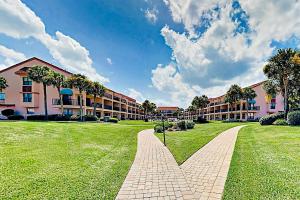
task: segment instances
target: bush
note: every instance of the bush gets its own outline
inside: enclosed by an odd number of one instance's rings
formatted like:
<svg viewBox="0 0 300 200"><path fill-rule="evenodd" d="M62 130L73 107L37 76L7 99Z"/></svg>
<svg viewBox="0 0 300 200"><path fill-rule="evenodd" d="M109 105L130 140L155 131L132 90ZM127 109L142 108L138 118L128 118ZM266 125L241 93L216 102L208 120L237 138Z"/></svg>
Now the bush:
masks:
<svg viewBox="0 0 300 200"><path fill-rule="evenodd" d="M45 120L45 115L29 115L28 117L27 115L27 120L40 120L38 121L42 120Z"/></svg>
<svg viewBox="0 0 300 200"><path fill-rule="evenodd" d="M72 115L70 118L71 121L79 121L80 120L80 116L78 115Z"/></svg>
<svg viewBox="0 0 300 200"><path fill-rule="evenodd" d="M277 113L275 114L267 115L260 118L259 123L262 125L271 125L278 119L283 119L284 117L284 113Z"/></svg>
<svg viewBox="0 0 300 200"><path fill-rule="evenodd" d="M206 119L200 116L195 120L192 120L196 123L200 123L199 124L205 123L209 123Z"/></svg>
<svg viewBox="0 0 300 200"><path fill-rule="evenodd" d="M2 115L7 117L10 116L14 115L14 110L12 109L6 109L1 112Z"/></svg>
<svg viewBox="0 0 300 200"><path fill-rule="evenodd" d="M187 121L186 124L187 129L193 129L195 125L195 123L191 121Z"/></svg>
<svg viewBox="0 0 300 200"><path fill-rule="evenodd" d="M162 126L158 124L154 126L154 131L157 133L163 133L163 131L164 131Z"/></svg>
<svg viewBox="0 0 300 200"><path fill-rule="evenodd" d="M91 115L85 115L83 119L85 120L83 121L96 121L99 119L95 116Z"/></svg>
<svg viewBox="0 0 300 200"><path fill-rule="evenodd" d="M177 129L178 128L181 130L186 130L187 128L187 126L186 121L182 120L182 121L177 122L176 127L177 125Z"/></svg>
<svg viewBox="0 0 300 200"><path fill-rule="evenodd" d="M290 125L300 125L300 111L292 111L294 112L289 112L287 118L287 123Z"/></svg>
<svg viewBox="0 0 300 200"><path fill-rule="evenodd" d="M70 121L70 116L68 115L57 115L55 119L55 121Z"/></svg>
<svg viewBox="0 0 300 200"><path fill-rule="evenodd" d="M277 125L288 125L287 121L283 119L278 119L272 124Z"/></svg>
<svg viewBox="0 0 300 200"><path fill-rule="evenodd" d="M116 118L111 118L110 117L109 122L114 123L118 123L119 120Z"/></svg>
<svg viewBox="0 0 300 200"><path fill-rule="evenodd" d="M9 115L11 116L7 116L8 120L23 120L24 118L24 116L20 115Z"/></svg>
<svg viewBox="0 0 300 200"><path fill-rule="evenodd" d="M149 122L149 119L147 118L144 119L145 122Z"/></svg>

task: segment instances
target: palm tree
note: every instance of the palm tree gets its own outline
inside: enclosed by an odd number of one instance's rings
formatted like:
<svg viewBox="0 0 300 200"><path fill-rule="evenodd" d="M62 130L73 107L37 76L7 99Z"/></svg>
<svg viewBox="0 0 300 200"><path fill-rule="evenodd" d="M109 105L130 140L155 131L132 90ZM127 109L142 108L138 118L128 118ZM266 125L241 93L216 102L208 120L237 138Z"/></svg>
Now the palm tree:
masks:
<svg viewBox="0 0 300 200"><path fill-rule="evenodd" d="M57 88L57 90L59 95L61 110L61 114L64 115L63 98L62 99L63 95L61 93L61 89L65 84L65 76L59 73L53 71L52 74L52 85Z"/></svg>
<svg viewBox="0 0 300 200"><path fill-rule="evenodd" d="M96 100L97 96L99 97L103 97L105 92L105 88L101 83L97 82L91 82L90 81L89 86L87 89L87 93L91 95L93 95L93 116L96 117L96 106L97 108Z"/></svg>
<svg viewBox="0 0 300 200"><path fill-rule="evenodd" d="M43 84L44 102L45 116L45 120L48 120L48 116L47 101L47 86L51 85L52 77L52 71L49 67L45 66L35 66L31 68L30 68L28 72L28 77L32 80L37 83L41 83Z"/></svg>
<svg viewBox="0 0 300 200"><path fill-rule="evenodd" d="M145 100L142 104L142 105L144 112L144 119L146 120L148 117L148 112L151 106L149 105L151 104L149 100Z"/></svg>
<svg viewBox="0 0 300 200"><path fill-rule="evenodd" d="M230 116L232 114L232 110L233 104L235 104L240 101L243 97L243 92L241 87L235 84L233 85L232 85L225 95L225 102L230 104L231 112ZM230 120L230 117L229 118Z"/></svg>
<svg viewBox="0 0 300 200"><path fill-rule="evenodd" d="M8 86L7 82L5 78L0 76L0 92L2 92L2 90L6 89Z"/></svg>
<svg viewBox="0 0 300 200"><path fill-rule="evenodd" d="M255 91L250 87L247 87L243 89L243 99L246 100L246 110L247 112L246 119L248 119L248 110L249 106L248 104L249 100L254 99L257 95Z"/></svg>
<svg viewBox="0 0 300 200"><path fill-rule="evenodd" d="M203 96L195 96L192 102L192 104L195 108L196 106L196 109L201 109L202 115L203 116L204 114L203 109L204 111L205 106L206 108L209 102L208 97L205 95L201 95Z"/></svg>
<svg viewBox="0 0 300 200"><path fill-rule="evenodd" d="M66 80L68 81L67 82L70 87L74 88L79 90L79 95L80 113L80 120L83 121L83 102L83 92L84 90L85 92L89 85L89 82L86 76L79 74L74 74Z"/></svg>
<svg viewBox="0 0 300 200"><path fill-rule="evenodd" d="M189 114L190 112L192 119L193 117L194 112L198 109L194 106L192 105L191 105L188 107Z"/></svg>

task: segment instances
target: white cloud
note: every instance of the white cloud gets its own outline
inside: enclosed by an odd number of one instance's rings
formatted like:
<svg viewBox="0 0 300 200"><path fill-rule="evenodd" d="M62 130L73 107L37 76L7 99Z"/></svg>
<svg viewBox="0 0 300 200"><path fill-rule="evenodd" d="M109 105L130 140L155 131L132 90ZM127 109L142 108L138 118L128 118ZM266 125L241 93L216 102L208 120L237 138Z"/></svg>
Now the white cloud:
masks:
<svg viewBox="0 0 300 200"><path fill-rule="evenodd" d="M222 95L231 84L236 83L245 86L255 83L264 79L262 68L267 58L271 56L274 52L274 48L271 41L286 42L292 37L300 38L300 18L298 17L300 8L300 2L295 0L279 1L274 0L270 1L257 0L253 1L240 1L241 9L233 8L232 1L200 0L164 0L171 12L174 21L184 25L186 32L178 33L166 26L160 31L166 43L172 50L172 65L163 66L158 65L152 73L152 83L155 88L165 93L169 93L171 97L170 102L176 101L179 105L187 105L194 94L205 94L211 97ZM203 18L209 19L209 25L205 31L198 33L197 28L201 27L205 22ZM232 20L232 16L239 12L242 12L241 19ZM187 98L178 98L174 100L174 97L183 96L185 94ZM183 95L179 95L177 89L181 89ZM249 28L244 28L247 23ZM241 20L245 20L242 24Z"/></svg>
<svg viewBox="0 0 300 200"><path fill-rule="evenodd" d="M149 22L154 24L154 22L155 24L158 18L157 16L159 13L159 11L155 8L149 9L147 8L144 12L144 14L146 18Z"/></svg>
<svg viewBox="0 0 300 200"><path fill-rule="evenodd" d="M143 102L146 98L144 97L142 93L133 88L129 88L127 94L128 92L128 96L135 99L139 102Z"/></svg>
<svg viewBox="0 0 300 200"><path fill-rule="evenodd" d="M78 42L74 39L69 36L67 36L57 30L55 37L53 37L45 32L45 26L41 19L29 8L23 3L19 0L11 1L2 0L0 3L0 22L1 20L0 32L8 36L18 39L27 38L32 37L38 40L47 47L52 57L65 67L66 67L71 71L75 73L82 73L86 75L93 80L97 80L103 82L109 82L108 78L104 77L95 71L97 70L92 66L93 62L89 55L89 51Z"/></svg>
<svg viewBox="0 0 300 200"><path fill-rule="evenodd" d="M3 62L5 63L0 64L0 70L7 67L19 62L20 62L26 59L26 57L23 53L15 51L15 50L8 48L0 44L0 55L3 59L4 60Z"/></svg>
<svg viewBox="0 0 300 200"><path fill-rule="evenodd" d="M106 58L107 63L110 65L114 64L113 63L111 59L112 58Z"/></svg>

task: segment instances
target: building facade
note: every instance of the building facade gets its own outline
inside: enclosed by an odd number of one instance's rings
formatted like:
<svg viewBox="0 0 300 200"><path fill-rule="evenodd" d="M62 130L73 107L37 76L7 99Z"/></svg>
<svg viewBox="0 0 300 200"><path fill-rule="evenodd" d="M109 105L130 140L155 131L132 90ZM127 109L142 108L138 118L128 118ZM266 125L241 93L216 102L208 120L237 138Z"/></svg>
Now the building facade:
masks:
<svg viewBox="0 0 300 200"><path fill-rule="evenodd" d="M161 114L162 114L167 118L177 118L177 115L175 114L179 109L179 107L172 106L174 107L168 106L160 106L162 107L157 107L157 111Z"/></svg>
<svg viewBox="0 0 300 200"><path fill-rule="evenodd" d="M34 57L0 71L0 76L3 76L7 81L8 87L0 93L0 112L6 109L13 109L16 113L24 116L44 114L44 105L43 88L42 84L34 82L28 78L27 73L30 68L36 65L46 66L55 71L60 73L66 77L69 77L73 74L54 65L40 59ZM141 106L136 100L125 95L114 91L110 89L107 89L103 97L97 97L96 102L93 102L93 97L83 92L83 114L92 114L94 105L95 103L97 107L97 116L100 117L106 116L115 117L119 119L142 119L144 116L140 107ZM79 91L72 89L64 89L68 90L68 94L63 94L64 113L70 115L79 115ZM47 106L49 114L57 114L61 113L60 103L58 90L52 86L47 86Z"/></svg>
<svg viewBox="0 0 300 200"><path fill-rule="evenodd" d="M239 103L235 104L231 107L228 103L225 103L225 95L220 96L215 98L210 98L209 101L210 102L206 108L202 110L198 110L194 112L185 111L185 119L193 119L200 115L209 120L225 120L232 119L239 120L256 119L261 117L265 115L279 112L284 111L284 101L283 96L279 94L275 96L268 100L267 95L263 88L263 82L262 82L249 86L256 92L257 96L255 99L248 100L248 112L247 109L247 104L245 100L241 100Z"/></svg>

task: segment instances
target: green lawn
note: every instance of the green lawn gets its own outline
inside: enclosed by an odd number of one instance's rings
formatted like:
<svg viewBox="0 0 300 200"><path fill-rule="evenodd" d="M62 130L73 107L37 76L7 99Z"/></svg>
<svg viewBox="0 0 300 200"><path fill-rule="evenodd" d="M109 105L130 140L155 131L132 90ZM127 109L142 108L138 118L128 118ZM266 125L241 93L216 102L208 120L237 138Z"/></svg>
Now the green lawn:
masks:
<svg viewBox="0 0 300 200"><path fill-rule="evenodd" d="M142 125L146 125L148 126L152 125L153 128L153 126L155 123L156 122L152 122L148 121L150 122L146 122L143 120L122 120L118 122L119 124L126 125L140 125L138 126Z"/></svg>
<svg viewBox="0 0 300 200"><path fill-rule="evenodd" d="M195 128L187 131L167 132L166 136L166 140L167 146L171 152L174 156L178 164L182 164L186 160L194 153L210 141L216 136L220 133L226 130L235 126L241 125L243 123L224 123L216 121L217 122L212 122L205 124L199 124L195 126ZM162 142L163 140L163 134L156 134Z"/></svg>
<svg viewBox="0 0 300 200"><path fill-rule="evenodd" d="M238 199L236 200L247 199L300 199L300 127L276 126L261 126L256 124L254 125L250 125L242 129L239 133L230 169L225 188L224 197L225 200Z"/></svg>
<svg viewBox="0 0 300 200"><path fill-rule="evenodd" d="M129 126L114 124L86 123L27 122L0 122L0 199L114 199L133 161L136 152L137 138L137 133L142 130L148 128L152 128L152 126Z"/></svg>

